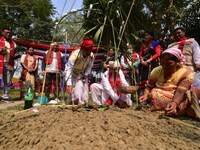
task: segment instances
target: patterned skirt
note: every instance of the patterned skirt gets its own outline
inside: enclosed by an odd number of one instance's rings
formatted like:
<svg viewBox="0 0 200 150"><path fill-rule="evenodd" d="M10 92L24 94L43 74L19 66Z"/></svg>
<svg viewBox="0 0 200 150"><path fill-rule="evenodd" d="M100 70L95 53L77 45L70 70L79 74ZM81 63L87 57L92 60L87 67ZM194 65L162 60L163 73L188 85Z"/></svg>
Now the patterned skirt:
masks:
<svg viewBox="0 0 200 150"><path fill-rule="evenodd" d="M164 111L168 104L172 102L174 94L174 91L165 91L161 89L153 88L150 95L150 105L152 106L152 110L155 111ZM197 117L192 107L191 103L187 97L187 96L185 93L184 100L177 106L177 110L176 114L171 114L174 116L178 116L185 115L192 118L197 118ZM196 91L200 92L200 90L195 88ZM191 90L193 90L192 88Z"/></svg>

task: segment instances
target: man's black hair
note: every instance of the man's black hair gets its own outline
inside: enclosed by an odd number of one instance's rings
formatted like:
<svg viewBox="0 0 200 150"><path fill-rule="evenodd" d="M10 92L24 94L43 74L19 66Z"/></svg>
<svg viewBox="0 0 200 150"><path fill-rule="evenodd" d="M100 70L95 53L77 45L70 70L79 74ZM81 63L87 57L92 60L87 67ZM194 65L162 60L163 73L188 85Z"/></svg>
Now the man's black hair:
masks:
<svg viewBox="0 0 200 150"><path fill-rule="evenodd" d="M5 26L2 28L2 31L7 30L13 31L12 30L10 27Z"/></svg>
<svg viewBox="0 0 200 150"><path fill-rule="evenodd" d="M178 30L180 30L184 32L186 32L186 29L185 28L180 26L181 27L178 27L174 29L174 33Z"/></svg>

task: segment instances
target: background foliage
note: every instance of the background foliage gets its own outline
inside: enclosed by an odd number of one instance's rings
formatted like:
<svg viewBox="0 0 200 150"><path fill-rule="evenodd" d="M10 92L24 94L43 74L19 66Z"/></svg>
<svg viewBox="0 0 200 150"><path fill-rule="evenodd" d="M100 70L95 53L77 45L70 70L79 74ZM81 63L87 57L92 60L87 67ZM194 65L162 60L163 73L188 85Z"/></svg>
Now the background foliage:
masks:
<svg viewBox="0 0 200 150"><path fill-rule="evenodd" d="M65 33L68 32L68 40L72 43L78 43L83 36L89 36L93 38L96 44L107 47L111 45L117 47L120 40L122 40L120 47L120 50L126 49L126 44L129 43L136 45L137 51L143 40L143 35L145 30L154 30L156 34L157 38L163 39L167 44L173 41L173 31L176 26L184 26L187 30L187 36L195 38L200 43L200 33L199 29L200 19L200 1L198 0L143 0L83 0L83 8L73 13L69 13L62 17L62 22L59 22L60 18L53 19L53 15L55 14L55 8L50 0L0 0L0 27L7 26L11 26L15 34L15 37L27 40L33 39L38 40L51 40L55 34L55 40L60 41L65 41ZM128 20L127 17L130 10L131 12ZM131 9L132 2L134 7ZM122 37L122 29L124 32ZM125 26L126 20L128 21Z"/></svg>
<svg viewBox="0 0 200 150"><path fill-rule="evenodd" d="M139 47L143 40L143 34L145 30L153 30L156 34L157 38L165 40L166 44L172 42L173 38L173 32L174 28L181 25L187 29L187 33L186 34L190 37L194 37L199 42L199 24L200 16L199 18L200 1L186 0L159 0L161 1L153 0L132 0L134 1L126 0L84 0L83 5L87 8L90 4L94 4L90 18L86 17L87 13L85 11L84 20L84 28L89 31L93 29L92 31L87 33L88 35L93 36L96 40L95 36L98 33L103 32L103 37L101 41L108 45L109 44L113 45L113 39L116 38L119 42L120 28L123 24L123 21L126 21L127 16L131 6L131 2L135 2L127 25L125 31L123 38L123 42L121 48L122 50L126 45L126 43L132 43ZM104 30L102 31L101 27L103 23L105 18L108 18L105 25ZM112 30L114 30L115 34L112 34ZM112 27L111 22L113 23L114 27ZM99 5L94 5L97 3Z"/></svg>
<svg viewBox="0 0 200 150"><path fill-rule="evenodd" d="M14 32L15 36L15 37L23 39L47 40L51 40L52 38L52 34L54 27L54 23L52 19L53 14L55 13L55 9L52 4L50 0L0 0L0 27L8 26L11 27Z"/></svg>

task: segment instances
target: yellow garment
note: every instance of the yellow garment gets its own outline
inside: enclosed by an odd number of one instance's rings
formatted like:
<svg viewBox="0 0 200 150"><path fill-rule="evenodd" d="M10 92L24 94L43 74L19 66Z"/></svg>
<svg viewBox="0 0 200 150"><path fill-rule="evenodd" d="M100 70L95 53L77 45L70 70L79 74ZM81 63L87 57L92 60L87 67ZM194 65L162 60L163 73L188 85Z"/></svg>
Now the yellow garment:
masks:
<svg viewBox="0 0 200 150"><path fill-rule="evenodd" d="M30 83L28 84L31 84L33 90L35 90L35 74L31 74L28 72L27 71L26 77L26 81Z"/></svg>
<svg viewBox="0 0 200 150"><path fill-rule="evenodd" d="M194 79L194 76L191 70L187 70L186 68L182 68L178 69L175 73L174 72L171 76L164 78L164 71L161 65L153 70L152 71L148 79L148 86L152 88L151 92L149 96L151 97L150 99L150 103L156 111L157 110L165 110L165 109L169 103L173 100L175 92L178 86L179 89L180 88L184 89L185 91L189 90L191 86ZM185 96L181 103L177 106L178 108L176 114L173 115L183 115L187 111L189 103L188 100L185 94Z"/></svg>
<svg viewBox="0 0 200 150"><path fill-rule="evenodd" d="M149 77L147 85L150 87L155 88L157 88L161 90L168 91L173 95L177 87L182 80L185 79L189 82L187 83L192 83L194 79L194 73L193 75L192 71L188 70L185 68L181 68L177 71L167 80L164 79L164 71L162 67L163 66L158 66L160 67L157 67L153 70L152 71ZM185 88L187 87L183 87L181 88Z"/></svg>

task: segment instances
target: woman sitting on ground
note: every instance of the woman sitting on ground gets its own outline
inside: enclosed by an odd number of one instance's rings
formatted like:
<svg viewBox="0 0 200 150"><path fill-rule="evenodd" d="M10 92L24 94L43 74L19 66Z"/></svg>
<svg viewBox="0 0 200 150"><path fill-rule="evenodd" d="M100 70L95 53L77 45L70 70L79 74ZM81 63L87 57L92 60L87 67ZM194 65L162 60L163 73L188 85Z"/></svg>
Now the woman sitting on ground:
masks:
<svg viewBox="0 0 200 150"><path fill-rule="evenodd" d="M161 58L161 66L157 67L153 70L152 71L148 79L147 85L145 89L144 93L139 99L139 100L141 104L148 100L154 111L159 110L164 110L166 113L166 115L178 116L182 115L186 115L190 117L199 117L199 109L198 102L194 103L194 99L192 99L192 101L188 99L187 94L186 94L188 90L191 90L191 86L193 82L194 78L194 75L192 71L188 70L181 65L180 63L184 58L181 51L179 49L173 48L169 48L162 53ZM198 104L195 107L194 104Z"/></svg>

